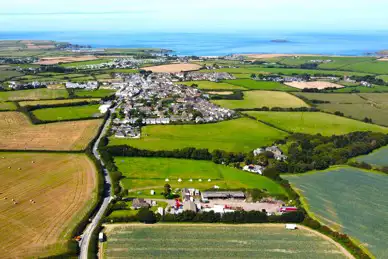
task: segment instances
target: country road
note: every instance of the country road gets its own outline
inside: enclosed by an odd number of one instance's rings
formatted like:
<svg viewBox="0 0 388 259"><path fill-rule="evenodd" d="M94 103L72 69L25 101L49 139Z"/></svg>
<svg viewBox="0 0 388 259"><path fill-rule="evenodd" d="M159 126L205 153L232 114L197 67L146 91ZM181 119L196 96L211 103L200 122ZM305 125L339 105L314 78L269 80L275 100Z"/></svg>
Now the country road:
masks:
<svg viewBox="0 0 388 259"><path fill-rule="evenodd" d="M110 116L106 121L101 132L93 146L93 154L103 167L104 179L105 182L104 187L105 188L103 201L98 211L94 217L91 222L86 228L81 236L81 240L79 243L80 248L80 252L79 259L88 259L88 249L91 239L91 235L98 225L98 221L99 222L103 216L112 198L111 193L111 179L108 171L105 167L104 163L101 159L100 155L98 152L98 146L102 138L106 133L109 127L112 118L112 114L114 113L116 109L121 103L120 100L114 107L110 109Z"/></svg>

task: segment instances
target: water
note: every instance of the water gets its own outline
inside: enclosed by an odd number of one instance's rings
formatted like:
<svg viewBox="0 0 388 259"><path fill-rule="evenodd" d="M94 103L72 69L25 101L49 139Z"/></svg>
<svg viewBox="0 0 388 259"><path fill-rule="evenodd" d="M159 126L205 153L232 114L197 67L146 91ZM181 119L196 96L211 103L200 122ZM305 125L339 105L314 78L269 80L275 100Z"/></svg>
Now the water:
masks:
<svg viewBox="0 0 388 259"><path fill-rule="evenodd" d="M70 42L76 44L86 44L98 48L162 48L174 50L177 55L224 55L236 53L274 53L305 54L350 55L362 55L388 49L388 31L384 32L332 33L288 33L270 32L243 33L232 33L228 34L222 33L138 33L112 32L4 32L0 32L0 40L7 39L33 39L52 40ZM282 43L270 42L275 39L285 39L290 42Z"/></svg>

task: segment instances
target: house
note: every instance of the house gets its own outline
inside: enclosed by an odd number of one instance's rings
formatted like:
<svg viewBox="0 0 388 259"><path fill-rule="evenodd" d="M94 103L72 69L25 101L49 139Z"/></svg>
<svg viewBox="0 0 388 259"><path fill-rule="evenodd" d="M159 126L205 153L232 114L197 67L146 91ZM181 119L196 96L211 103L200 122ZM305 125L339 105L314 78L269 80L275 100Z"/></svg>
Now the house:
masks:
<svg viewBox="0 0 388 259"><path fill-rule="evenodd" d="M249 172L258 174L262 175L263 173L264 167L258 165L254 165L253 164L249 165L245 165L243 168L244 171L248 171Z"/></svg>
<svg viewBox="0 0 388 259"><path fill-rule="evenodd" d="M195 203L191 201L185 201L183 204L183 210L186 211L190 211L197 212L197 207Z"/></svg>
<svg viewBox="0 0 388 259"><path fill-rule="evenodd" d="M148 208L151 206L142 198L135 198L132 202L132 208L135 209Z"/></svg>
<svg viewBox="0 0 388 259"><path fill-rule="evenodd" d="M245 199L246 196L245 196L244 192L240 191L206 191L201 193L201 198L202 200L217 199Z"/></svg>

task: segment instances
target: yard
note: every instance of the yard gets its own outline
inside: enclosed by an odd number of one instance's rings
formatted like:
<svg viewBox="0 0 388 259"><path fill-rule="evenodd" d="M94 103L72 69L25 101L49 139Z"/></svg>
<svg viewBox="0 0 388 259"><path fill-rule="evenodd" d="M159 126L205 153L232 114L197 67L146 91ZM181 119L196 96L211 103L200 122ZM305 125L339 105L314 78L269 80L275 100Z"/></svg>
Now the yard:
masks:
<svg viewBox="0 0 388 259"><path fill-rule="evenodd" d="M378 258L385 258L388 253L388 248L385 241L388 240L388 226L385 222L387 215L388 201L386 198L388 194L388 179L385 174L375 173L360 170L360 169L348 167L334 167L334 168L321 172L310 173L301 175L284 175L282 177L290 181L291 184L299 190L310 210L320 221L341 232L347 234L359 241L361 246L369 250Z"/></svg>
<svg viewBox="0 0 388 259"><path fill-rule="evenodd" d="M0 230L0 258L48 257L67 252L68 247L67 241L72 238L71 233L80 219L93 205L97 198L94 192L96 185L96 171L93 163L83 154L24 153L10 153L0 152L0 209L1 213Z"/></svg>
<svg viewBox="0 0 388 259"><path fill-rule="evenodd" d="M123 157L115 157L115 162L119 171L123 173L123 178L120 183L124 188L129 190L139 188L162 189L166 182L165 179L169 179L169 183L173 189L178 188L190 188L209 189L216 185L223 189L244 188L252 188L265 189L272 194L285 194L284 190L281 186L270 179L262 176L253 174L227 166L216 164L210 161L202 161L182 159L166 158ZM207 181L211 178L211 182ZM180 183L178 179L182 180Z"/></svg>
<svg viewBox="0 0 388 259"><path fill-rule="evenodd" d="M388 133L388 128L376 125L366 123L342 117L320 112L261 112L252 111L244 113L254 117L259 120L267 123L283 130L295 133L320 134L328 136L345 134L356 131L372 131Z"/></svg>
<svg viewBox="0 0 388 259"><path fill-rule="evenodd" d="M71 120L75 120L89 118L95 118L103 116L99 111L99 104L95 105L86 105L78 106L62 107L50 108L38 109L31 112L36 116L36 118L43 121L52 121Z"/></svg>
<svg viewBox="0 0 388 259"><path fill-rule="evenodd" d="M152 225L130 224L116 224L114 225L106 225L107 241L104 245L103 258L269 258L332 258L346 258L345 251L331 240L314 231L302 227L294 231L286 230L283 224L260 224L238 225L208 224L158 224Z"/></svg>
<svg viewBox="0 0 388 259"><path fill-rule="evenodd" d="M290 108L309 107L304 101L294 96L284 92L270 91L257 91L244 91L244 100L214 100L213 102L218 105L231 109L249 109L266 107L270 108L277 107L286 108Z"/></svg>
<svg viewBox="0 0 388 259"><path fill-rule="evenodd" d="M139 139L122 139L111 137L108 145L128 145L142 149L155 150L166 150L181 149L186 147L205 148L212 150L218 149L233 152L247 152L264 145L271 145L275 140L284 138L287 134L283 132L259 122L246 118L242 118L218 123L193 125L159 125L147 126L142 128L142 137Z"/></svg>

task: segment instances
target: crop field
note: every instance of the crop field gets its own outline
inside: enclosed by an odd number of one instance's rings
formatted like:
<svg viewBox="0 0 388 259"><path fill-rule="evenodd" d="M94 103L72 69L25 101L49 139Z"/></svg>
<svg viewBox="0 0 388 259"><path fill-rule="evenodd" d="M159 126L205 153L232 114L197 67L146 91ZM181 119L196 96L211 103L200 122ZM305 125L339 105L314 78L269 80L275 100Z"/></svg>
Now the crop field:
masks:
<svg viewBox="0 0 388 259"><path fill-rule="evenodd" d="M17 107L16 107L15 103L11 102L0 102L0 111L9 111L16 110Z"/></svg>
<svg viewBox="0 0 388 259"><path fill-rule="evenodd" d="M388 93L372 93L350 94L337 94L315 93L299 93L296 95L304 97L310 100L316 100L325 101L331 103L322 103L317 105L319 109L332 113L338 111L343 112L345 116L354 118L359 120L363 120L364 118L368 118L372 119L372 122L381 125L388 126Z"/></svg>
<svg viewBox="0 0 388 259"><path fill-rule="evenodd" d="M334 134L339 135L345 134L356 131L372 131L388 133L388 128L342 117L320 112L266 112L250 111L245 113L258 119L259 120L267 123L283 130L295 133L319 134L330 136Z"/></svg>
<svg viewBox="0 0 388 259"><path fill-rule="evenodd" d="M388 147L383 147L367 155L358 157L355 159L360 162L365 162L374 166L381 167L383 167L388 166Z"/></svg>
<svg viewBox="0 0 388 259"><path fill-rule="evenodd" d="M28 119L24 114L17 112L0 112L0 132L1 136L0 149L33 150L80 150L85 149L88 144L95 136L103 120L90 120L70 122L62 122L37 125L32 125Z"/></svg>
<svg viewBox="0 0 388 259"><path fill-rule="evenodd" d="M38 109L31 112L40 120L45 121L53 121L70 120L90 118L95 118L103 116L99 111L99 104L94 105L84 105L80 106L62 107L50 108Z"/></svg>
<svg viewBox="0 0 388 259"><path fill-rule="evenodd" d="M68 92L65 90L52 90L44 88L39 88L41 89L24 90L12 91L8 91L0 92L0 101L13 101L32 100L49 99L64 98L68 98Z"/></svg>
<svg viewBox="0 0 388 259"><path fill-rule="evenodd" d="M211 124L187 125L153 125L142 128L142 137L139 139L122 139L111 137L108 145L128 145L142 149L155 150L167 150L180 149L185 147L206 148L210 150L217 149L234 152L248 152L258 147L271 144L276 140L284 138L287 134L283 132L259 122L246 118L232 120Z"/></svg>
<svg viewBox="0 0 388 259"><path fill-rule="evenodd" d="M286 83L286 85L297 88L298 89L318 89L335 88L344 88L345 86L339 84L323 81L315 81L311 82L290 82Z"/></svg>
<svg viewBox="0 0 388 259"><path fill-rule="evenodd" d="M274 107L289 108L308 107L308 105L302 100L294 96L284 92L272 91L263 91L258 90L254 91L248 91L244 92L244 100L214 100L213 102L218 105L231 109L251 109L256 108L267 107L271 108Z"/></svg>
<svg viewBox="0 0 388 259"><path fill-rule="evenodd" d="M197 84L199 89L206 90L246 90L246 88L227 83L220 83L208 81L186 81L188 82L183 82L181 83L190 86L193 84Z"/></svg>
<svg viewBox="0 0 388 259"><path fill-rule="evenodd" d="M68 251L66 242L71 238L70 232L76 225L78 219L84 215L90 209L97 197L94 191L96 184L96 171L93 163L83 154L24 153L23 153L0 152L0 201L1 220L0 225L0 258L29 258L41 256L51 256Z"/></svg>
<svg viewBox="0 0 388 259"><path fill-rule="evenodd" d="M23 101L19 102L19 105L23 107L26 106L48 105L67 104L83 102L93 102L101 100L98 98L79 98L77 99L69 99L51 100L46 100L28 101Z"/></svg>
<svg viewBox="0 0 388 259"><path fill-rule="evenodd" d="M323 258L347 258L342 249L336 244L314 231L303 227L295 231L286 230L283 224L250 224L246 225L204 224L191 225L187 224L156 224L152 225L134 224L117 224L113 225L106 225L107 242L104 246L104 253L103 258L269 258Z"/></svg>
<svg viewBox="0 0 388 259"><path fill-rule="evenodd" d="M92 91L84 90L75 90L75 95L78 97L84 97L97 98L101 98L109 96L115 93L115 91L114 90L104 89L101 89Z"/></svg>
<svg viewBox="0 0 388 259"><path fill-rule="evenodd" d="M346 167L337 167L321 172L311 173L300 175L285 175L282 177L289 180L293 186L297 188L305 199L311 212L321 221L326 224L341 232L349 235L359 241L361 245L371 251L378 258L387 258L388 252L388 246L385 244L388 239L388 226L385 221L388 215L388 201L386 198L388 194L388 177L383 174L364 171L356 168Z"/></svg>
<svg viewBox="0 0 388 259"><path fill-rule="evenodd" d="M174 188L192 187L193 188L208 189L216 185L223 189L232 188L255 188L264 189L273 194L284 194L285 192L282 187L270 179L262 176L253 174L227 166L216 164L210 161L189 160L185 159L163 158L127 157L115 157L115 162L119 171L123 173L124 178L121 181L122 186L129 190L135 188L163 188L166 178L169 179L169 184ZM183 182L178 182L179 178ZM211 178L211 182L207 181Z"/></svg>
<svg viewBox="0 0 388 259"><path fill-rule="evenodd" d="M254 90L267 90L286 91L299 91L296 89L277 82L262 81L258 81L249 79L237 79L235 80L225 80L224 82L234 85L243 87L247 89Z"/></svg>
<svg viewBox="0 0 388 259"><path fill-rule="evenodd" d="M57 57L44 57L39 60L40 61L35 64L45 65L49 65L61 63L77 62L84 61L84 62L89 61L96 60L96 57L94 56L72 56L74 57L68 56L59 56Z"/></svg>

